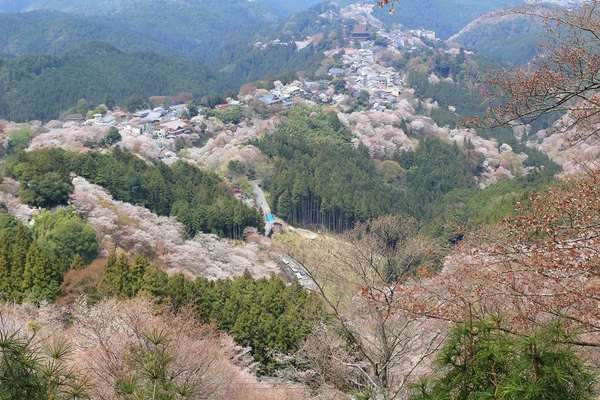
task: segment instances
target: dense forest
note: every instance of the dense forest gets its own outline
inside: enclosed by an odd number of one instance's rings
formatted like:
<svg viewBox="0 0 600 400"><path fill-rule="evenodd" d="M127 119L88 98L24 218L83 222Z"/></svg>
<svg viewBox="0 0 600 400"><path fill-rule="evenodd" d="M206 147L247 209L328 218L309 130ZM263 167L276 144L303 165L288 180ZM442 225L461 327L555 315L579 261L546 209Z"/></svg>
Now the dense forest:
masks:
<svg viewBox="0 0 600 400"><path fill-rule="evenodd" d="M97 257L97 245L95 233L78 215L68 209L52 214L46 211L36 218L31 229L25 226L11 215L4 211L0 211L0 301L20 301L26 300L31 302L52 301L61 294L60 285L66 272L70 269L83 269Z"/></svg>
<svg viewBox="0 0 600 400"><path fill-rule="evenodd" d="M405 212L425 222L436 218L438 202L450 191L475 188L475 175L464 152L455 145L433 138L423 139L415 152L404 152L397 155L394 161L398 166L395 177L382 175L371 158L367 148L361 145L355 149L349 143L344 127L336 125L336 119L330 115L322 113L309 115L310 110L299 110L290 120L280 125L275 133L264 137L255 144L272 159L276 172L274 178L266 183L274 212L293 224L318 224L329 230L340 232L353 226L356 222L397 211Z"/></svg>
<svg viewBox="0 0 600 400"><path fill-rule="evenodd" d="M138 93L147 98L156 94L175 94L189 90L198 97L215 90L217 80L203 66L154 53L124 53L104 42L88 42L59 56L31 55L0 61L0 85L6 89L0 97L0 115L13 121L44 120L56 119L60 111L68 109L80 99L84 98L95 104L100 104L105 93L112 93L121 104L134 93Z"/></svg>
<svg viewBox="0 0 600 400"><path fill-rule="evenodd" d="M273 373L278 366L274 352L278 351L284 354L290 354L297 350L301 342L310 332L314 323L322 317L322 305L315 294L305 291L297 281L287 286L282 280L274 276L269 279L253 279L247 271L243 276L230 280L210 281L204 278L188 279L182 273L170 276L156 265L150 265L146 259L140 256L130 261L124 253L118 257L111 253L107 261L101 287L110 294L130 298L140 294L150 296L160 302L168 305L175 310L192 306L200 319L206 323L217 322L220 327L230 333L239 345L251 347L253 356L260 364L262 373Z"/></svg>
<svg viewBox="0 0 600 400"><path fill-rule="evenodd" d="M387 213L397 208L398 201L401 197L398 188L385 187L383 180L376 173L374 164L365 146L355 150L349 144L342 127L338 127L331 117L321 112L318 118L310 117L310 110L301 110L299 115L287 122L280 125L274 134L266 136L257 142L257 146L266 154L273 159L276 171L275 177L265 184L271 195L272 210L291 223L310 224L323 224L328 230L342 231L352 226L354 222Z"/></svg>
<svg viewBox="0 0 600 400"><path fill-rule="evenodd" d="M0 14L0 53L10 54L14 56L20 56L30 53L46 53L52 55L58 55L70 49L87 41L105 41L118 48L125 51L142 51L153 50L163 54L178 55L167 45L149 39L130 31L119 25L112 24L81 16L63 13L51 10L37 10L29 12Z"/></svg>
<svg viewBox="0 0 600 400"><path fill-rule="evenodd" d="M174 215L186 226L191 237L199 232L212 233L232 238L241 238L245 228L251 226L262 229L262 216L254 209L233 198L227 185L214 173L183 162L178 162L170 168L164 164L152 165L132 154L116 147L112 154L93 153L79 154L53 149L44 149L33 152L21 152L8 162L6 167L7 173L23 183L22 192L34 191L29 197L39 202L30 204L49 206L55 205L44 200L51 196L57 197L56 192L67 194L73 188L59 183L69 184L71 179L69 173L73 172L107 189L115 199L146 207L159 215ZM31 183L49 182L45 185Z"/></svg>

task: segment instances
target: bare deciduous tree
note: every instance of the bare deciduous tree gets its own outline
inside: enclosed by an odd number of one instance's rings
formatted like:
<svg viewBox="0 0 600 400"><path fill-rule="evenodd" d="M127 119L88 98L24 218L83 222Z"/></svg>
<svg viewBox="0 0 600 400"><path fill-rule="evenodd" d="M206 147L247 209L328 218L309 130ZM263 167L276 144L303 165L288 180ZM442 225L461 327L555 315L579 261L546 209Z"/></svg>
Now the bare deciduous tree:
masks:
<svg viewBox="0 0 600 400"><path fill-rule="evenodd" d="M308 340L300 354L312 368L315 379L335 385L346 390L351 389L376 396L387 400L400 398L414 374L426 366L424 361L432 354L440 343L442 330L436 329L436 322L418 318L409 318L395 311L396 301L396 282L406 279L421 262L423 257L432 246L431 242L417 234L416 223L412 218L397 215L382 217L369 223L359 224L339 238L325 237L291 250L291 254L301 261L315 285L315 289L326 303L334 323L332 327L322 327L312 339Z"/></svg>

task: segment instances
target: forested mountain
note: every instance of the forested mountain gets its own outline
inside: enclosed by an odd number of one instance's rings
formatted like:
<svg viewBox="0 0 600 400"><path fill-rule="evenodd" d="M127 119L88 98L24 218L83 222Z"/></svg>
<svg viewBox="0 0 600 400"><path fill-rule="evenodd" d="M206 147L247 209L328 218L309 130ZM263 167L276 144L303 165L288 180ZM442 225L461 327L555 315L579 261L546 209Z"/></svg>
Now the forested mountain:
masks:
<svg viewBox="0 0 600 400"><path fill-rule="evenodd" d="M127 51L154 50L162 53L176 55L176 51L165 44L151 40L128 30L120 25L101 22L95 19L48 10L38 10L30 12L4 14L0 13L0 54L19 56L29 53L46 53L57 55L69 49L86 41L97 40L107 41L118 48Z"/></svg>
<svg viewBox="0 0 600 400"><path fill-rule="evenodd" d="M446 1L428 0L420 1L400 1L394 5L395 13L390 15L388 7L374 9L374 15L387 24L398 23L412 29L427 29L435 31L438 37L445 39L458 32L469 23L481 15L503 7L523 3L519 0L452 0Z"/></svg>
<svg viewBox="0 0 600 400"><path fill-rule="evenodd" d="M302 37L320 32L329 33L336 25L316 16L333 6L321 4L291 17L286 23L266 24L259 27L248 26L231 29L212 15L186 14L187 22L179 16L187 10L180 9L166 16L155 18L149 13L154 8L141 8L119 21L99 22L90 18L46 10L23 13L0 15L0 54L24 57L13 59L0 59L0 83L6 90L0 97L0 115L7 119L18 121L36 119L45 120L57 118L60 111L68 109L81 97L97 105L105 92L113 93L120 102L136 92L145 97L190 92L197 97L230 89L236 90L246 82L262 79L268 75L279 75L285 72L302 70L312 72L318 68L330 40L298 50L293 41L295 36ZM256 42L275 38L286 43L280 45L252 46ZM196 21L211 21L210 28L202 29ZM145 22L148 18L161 26L150 27ZM211 12L226 15L224 10L217 8ZM85 43L91 39L102 39L102 42ZM191 61L206 61L207 65L203 66ZM241 15L235 24L245 24ZM107 18L121 18L118 13ZM48 53L52 56L26 53Z"/></svg>
<svg viewBox="0 0 600 400"><path fill-rule="evenodd" d="M0 12L12 12L25 11L39 9L51 9L78 14L93 15L110 13L111 12L121 12L132 7L143 7L147 5L151 5L158 6L159 2L152 0L107 0L100 2L89 0L0 0ZM252 2L232 1L226 3L234 8L239 6L267 14L272 13L278 15L285 16L305 9L319 2L318 0L260 0ZM184 0L182 1L174 2L185 6L189 8L195 7L209 8L217 3L210 1L196 1Z"/></svg>
<svg viewBox="0 0 600 400"><path fill-rule="evenodd" d="M76 3L44 2L28 7L19 8L17 13L0 15L0 53L20 55L30 52L42 52L57 54L76 44L91 40L104 40L124 51L152 50L201 62L205 62L218 55L224 50L240 45L246 46L246 51L252 50L247 45L262 40L269 35L280 31L291 12L305 12L315 1L281 3L265 2L231 2L225 3L211 0L200 2L177 2L137 1L89 5L85 2ZM312 13L310 20L315 21L316 16ZM294 29L295 22L287 26ZM39 10L43 6L51 9ZM5 9L11 11L6 4Z"/></svg>
<svg viewBox="0 0 600 400"><path fill-rule="evenodd" d="M104 42L87 42L59 56L54 56L35 54L0 61L0 85L4 90L0 96L0 113L4 118L16 121L24 121L33 119L46 120L57 118L60 111L70 108L79 98L84 98L93 103L100 104L105 93L112 93L121 103L133 93L138 93L147 98L152 95L170 95L185 91L200 97L222 88L222 83L202 65L150 52L125 53Z"/></svg>
<svg viewBox="0 0 600 400"><path fill-rule="evenodd" d="M524 64L533 58L537 49L536 43L540 42L540 36L543 32L541 21L521 16L510 16L490 18L488 15L474 21L458 33L449 39L470 49L493 58L505 60L518 65Z"/></svg>

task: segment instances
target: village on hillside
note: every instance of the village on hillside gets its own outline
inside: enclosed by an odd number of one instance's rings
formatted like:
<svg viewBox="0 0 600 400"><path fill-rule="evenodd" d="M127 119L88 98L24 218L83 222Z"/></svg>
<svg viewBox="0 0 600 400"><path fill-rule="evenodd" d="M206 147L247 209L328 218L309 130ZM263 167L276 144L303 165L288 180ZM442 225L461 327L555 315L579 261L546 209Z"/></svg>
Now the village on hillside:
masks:
<svg viewBox="0 0 600 400"><path fill-rule="evenodd" d="M418 52L428 47L428 42L437 41L435 32L423 30L386 29L381 22L372 16L372 6L356 4L344 8L340 13L342 17L360 21L363 25L355 25L351 31L346 32L347 47L333 49L325 53L330 66L324 62L320 69L320 80L299 79L285 84L276 80L270 89L257 89L238 95L237 99L229 97L225 103L214 106L218 110L237 108L267 109L274 113L301 104L311 107L336 106L342 110L360 100L362 110L384 111L398 109L404 91L409 90L404 84L404 76L388 64L389 53L399 54L403 51ZM175 139L183 135L191 133L202 124L201 118L196 118L196 109L192 114L186 104L163 105L131 113L119 108L89 118L81 114L66 115L61 123L54 123L53 127L58 129L69 124L84 126L115 126L123 134L136 136L143 135L161 142L166 139ZM159 144L157 148L162 159L177 157L169 146ZM283 45L288 43L275 40L268 43L258 43L254 46ZM457 55L460 49L444 49L445 54ZM197 107L197 113L203 116L203 107Z"/></svg>

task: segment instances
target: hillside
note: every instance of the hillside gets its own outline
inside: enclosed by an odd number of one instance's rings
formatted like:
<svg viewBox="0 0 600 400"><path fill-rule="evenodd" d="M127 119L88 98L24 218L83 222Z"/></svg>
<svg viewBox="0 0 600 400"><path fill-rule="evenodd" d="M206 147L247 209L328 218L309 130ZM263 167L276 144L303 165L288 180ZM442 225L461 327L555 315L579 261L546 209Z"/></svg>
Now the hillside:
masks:
<svg viewBox="0 0 600 400"><path fill-rule="evenodd" d="M0 86L6 89L0 97L0 113L4 118L16 121L24 121L33 119L46 120L57 118L60 111L70 108L82 97L95 104L101 103L104 93L112 93L120 103L134 93L138 93L145 97L158 94L169 95L184 92L190 92L199 97L221 88L221 83L202 65L150 52L125 53L104 42L87 42L59 56L39 55L29 55L0 61Z"/></svg>
<svg viewBox="0 0 600 400"><path fill-rule="evenodd" d="M157 5L158 2L151 0L108 0L99 2L88 0L0 0L0 12L13 12L26 11L40 9L51 9L78 14L92 15L108 13L117 11L118 12L131 7L144 7L148 5ZM286 0L282 1L268 0L257 0L259 1L247 2L236 1L226 3L230 6L236 6L240 5L267 13L271 13L282 16L289 15L307 8L319 2L318 0ZM189 7L210 7L215 5L215 2L207 1L198 1L180 0L169 4L178 4Z"/></svg>
<svg viewBox="0 0 600 400"><path fill-rule="evenodd" d="M483 14L511 5L523 3L518 0L451 0L447 1L427 0L420 1L401 1L394 6L395 14L389 14L389 8L376 9L374 15L387 24L399 23L410 29L426 29L435 31L438 37L445 39L458 32L469 23Z"/></svg>
<svg viewBox="0 0 600 400"><path fill-rule="evenodd" d="M459 32L447 40L451 42L455 42L465 47L494 58L505 60L517 65L525 64L535 55L537 47L536 43L540 41L540 37L543 31L540 21L520 16L507 16L499 17L483 16L469 24Z"/></svg>
<svg viewBox="0 0 600 400"><path fill-rule="evenodd" d="M29 12L5 14L0 14L0 54L19 56L30 53L46 53L57 55L69 49L86 41L95 40L103 40L119 48L128 51L153 50L168 54L177 54L178 52L170 47L143 37L113 24L99 22L93 19L50 10L39 10Z"/></svg>

